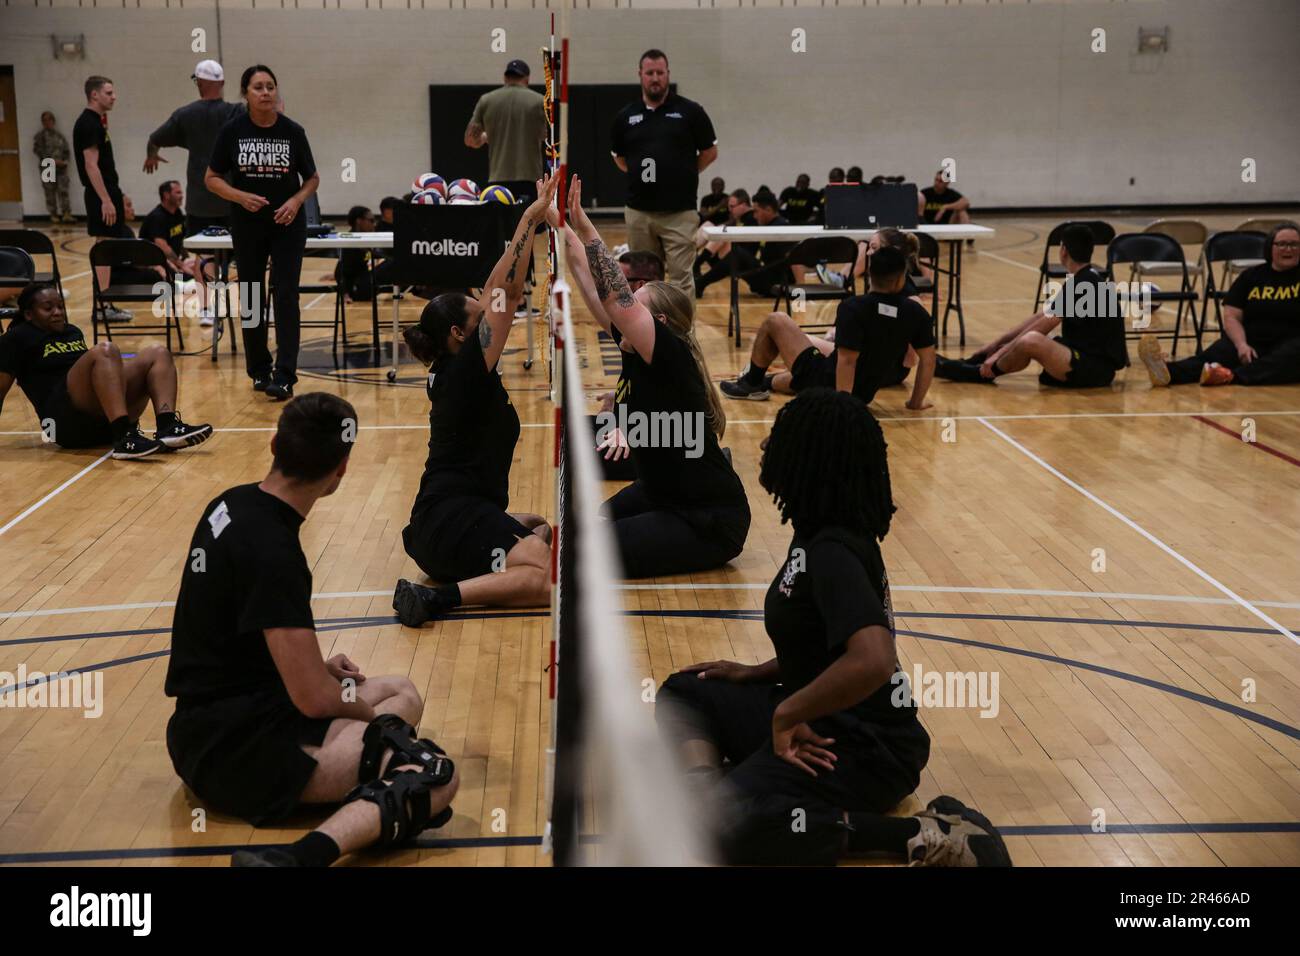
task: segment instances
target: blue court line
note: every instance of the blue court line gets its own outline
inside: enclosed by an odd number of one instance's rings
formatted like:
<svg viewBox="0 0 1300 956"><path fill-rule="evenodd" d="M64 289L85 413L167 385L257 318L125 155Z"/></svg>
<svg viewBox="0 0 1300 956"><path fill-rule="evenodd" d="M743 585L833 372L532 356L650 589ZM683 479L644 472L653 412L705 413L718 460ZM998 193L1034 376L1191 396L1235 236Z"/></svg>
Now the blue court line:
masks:
<svg viewBox="0 0 1300 956"><path fill-rule="evenodd" d="M1088 825L1065 824L1048 825L1000 826L999 831L1004 837L1154 835L1187 835L1300 833L1300 822L1275 822L1111 824L1102 832L1095 831ZM190 858L227 856L241 849L284 847L288 844L231 844L203 846L54 851L0 854L0 864L62 863L164 858ZM426 850L477 849L501 847L541 846L542 836L495 836L491 837L429 838L416 840L409 848ZM583 835L582 842L600 842L594 837Z"/></svg>
<svg viewBox="0 0 1300 956"><path fill-rule="evenodd" d="M1300 728L1223 701L1169 684L1110 668L1045 653L974 640L902 629L897 634L1015 655L1090 671L1134 683L1200 703L1280 732L1294 739L1300 739ZM755 610L691 610L625 611L628 616L646 616L739 619L761 621L763 612ZM377 617L330 619L317 628L322 631L393 623L389 616ZM85 672L152 659L170 654L170 649L78 667L75 672ZM1154 623L1065 618L1045 620L1078 621L1111 625L1150 626L1202 629L1209 625L1185 625L1172 622ZM465 618L478 619L546 615L549 611L502 612L486 611L450 616L444 620ZM0 694L46 682L58 674L46 674L21 684L10 684L0 688ZM98 635L66 635L64 639L92 638ZM1026 616L999 616L998 619L1019 620ZM140 633L157 633L168 629L144 629ZM937 615L917 612L914 616L924 617ZM1252 632L1264 630L1251 628Z"/></svg>

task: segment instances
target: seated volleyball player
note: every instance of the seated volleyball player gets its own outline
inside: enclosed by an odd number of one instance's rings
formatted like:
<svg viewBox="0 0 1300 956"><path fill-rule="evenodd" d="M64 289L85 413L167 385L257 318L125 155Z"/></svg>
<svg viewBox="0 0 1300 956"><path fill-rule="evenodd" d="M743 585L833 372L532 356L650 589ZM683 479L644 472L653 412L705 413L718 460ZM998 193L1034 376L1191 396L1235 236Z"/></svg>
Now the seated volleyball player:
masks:
<svg viewBox="0 0 1300 956"><path fill-rule="evenodd" d="M68 322L63 300L53 283L33 283L24 289L18 299L19 313L0 340L0 407L15 380L33 406L47 439L63 448L78 449L111 446L111 458L132 459L199 444L211 436L213 429L209 424L189 425L181 420L176 410L177 376L171 353L161 345L141 347L132 358L124 358L115 343L106 341L88 348L82 332ZM139 417L152 402L157 428L153 439L139 432Z"/></svg>
<svg viewBox="0 0 1300 956"><path fill-rule="evenodd" d="M1061 263L1069 274L1061 289L1044 305L1043 309L964 360L939 359L935 375L958 382L991 383L999 376L1022 370L1032 362L1041 364L1040 385L1072 388L1104 387L1111 383L1116 373L1129 364L1125 335L1124 310L1119 307L1112 284L1089 262L1095 245L1092 234L1085 226L1073 226L1064 231L1059 253ZM1048 338L1059 323L1062 335Z"/></svg>
<svg viewBox="0 0 1300 956"><path fill-rule="evenodd" d="M695 279L696 297L701 297L709 285L730 277L733 268L754 295L771 296L777 286L803 281L805 267L786 265L784 259L796 243L788 241L765 241L754 244L730 243L728 252L720 257L719 264L706 273L700 273ZM779 213L779 201L769 192L754 196L753 207L754 224L761 226L788 226L788 221Z"/></svg>
<svg viewBox="0 0 1300 956"><path fill-rule="evenodd" d="M508 513L510 470L520 430L519 418L497 370L524 287L533 248L533 229L544 220L559 181L548 176L520 221L509 245L475 300L461 293L440 294L424 307L419 324L403 332L412 353L429 367L427 392L431 405L429 451L409 523L402 534L406 552L438 586L430 588L401 579L396 587L392 606L403 625L417 627L463 604L512 607L546 605L550 592L550 527L540 515Z"/></svg>
<svg viewBox="0 0 1300 956"><path fill-rule="evenodd" d="M1222 336L1214 343L1191 358L1167 362L1154 335L1143 336L1138 350L1154 386L1199 382L1203 385L1274 385L1300 382L1300 225L1287 221L1273 228L1266 247L1265 262L1241 273L1227 292L1222 309Z"/></svg>
<svg viewBox="0 0 1300 956"><path fill-rule="evenodd" d="M743 485L718 443L727 422L693 329L693 303L678 288L661 281L647 283L634 293L581 206L581 182L574 176L569 193L568 261L575 281L596 321L621 346L622 368L611 416L618 426L607 430L601 446L629 449L638 478L603 504L602 510L612 522L625 576L635 578L691 573L719 567L742 553L751 517Z"/></svg>
<svg viewBox="0 0 1300 956"><path fill-rule="evenodd" d="M894 510L884 439L879 425L862 402L830 389L811 389L778 410L760 468L760 482L794 530L787 557L765 594L764 623L776 655L758 666L720 660L691 666L669 677L656 696L657 724L713 811L721 857L729 864L831 865L848 852L890 853L929 866L1008 866L1010 859L999 833L988 820L950 796L939 796L913 818L884 815L917 788L930 753L930 738L920 722L907 677L899 666L888 577L878 542L887 535Z"/></svg>
<svg viewBox="0 0 1300 956"><path fill-rule="evenodd" d="M207 504L183 558L184 568L175 610L165 692L177 702L167 727L167 746L175 771L207 809L236 816L256 826L273 825L304 805L344 804L318 828L288 847L236 851L232 862L238 866L328 866L342 854L372 845L391 846L407 843L427 827L445 824L459 782L452 763L432 741L416 737L423 704L415 687L406 676L366 677L344 654L323 658L311 608L312 574L299 541L299 529L318 500L334 493L345 475L358 424L355 409L343 399L322 392L299 396L284 407L271 442L272 469L260 483L232 487Z"/></svg>
<svg viewBox="0 0 1300 956"><path fill-rule="evenodd" d="M887 246L873 253L869 267L870 293L845 299L838 306L833 350L828 354L785 313L771 312L758 329L748 366L738 379L721 383L722 394L735 399L766 400L772 385L767 382L767 368L780 356L790 371L789 388L796 393L810 387L830 387L851 393L867 404L881 387L898 383L907 373L903 365L910 346L921 359L907 408L915 411L930 407L925 401L936 361L931 317L922 306L905 294L906 258L899 250Z"/></svg>

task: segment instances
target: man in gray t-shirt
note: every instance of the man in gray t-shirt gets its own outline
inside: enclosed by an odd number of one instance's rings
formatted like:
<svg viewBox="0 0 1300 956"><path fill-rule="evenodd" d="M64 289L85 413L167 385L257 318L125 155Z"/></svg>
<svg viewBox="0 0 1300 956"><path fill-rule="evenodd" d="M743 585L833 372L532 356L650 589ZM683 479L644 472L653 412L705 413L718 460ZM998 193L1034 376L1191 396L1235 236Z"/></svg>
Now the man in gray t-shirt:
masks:
<svg viewBox="0 0 1300 956"><path fill-rule="evenodd" d="M198 88L200 98L177 109L149 138L144 171L153 174L165 160L159 154L160 148L176 146L188 150L186 181L186 217L185 235L190 236L211 225L225 225L229 203L209 192L204 181L214 143L220 129L245 108L242 104L224 102L224 73L220 64L212 60L204 60L198 64L192 77Z"/></svg>
<svg viewBox="0 0 1300 956"><path fill-rule="evenodd" d="M479 99L465 133L465 144L473 149L489 144L489 183L505 185L517 199L526 202L535 197L535 183L542 173L542 151L547 131L543 96L527 87L531 70L523 60L514 59L506 65L503 86L484 95Z"/></svg>

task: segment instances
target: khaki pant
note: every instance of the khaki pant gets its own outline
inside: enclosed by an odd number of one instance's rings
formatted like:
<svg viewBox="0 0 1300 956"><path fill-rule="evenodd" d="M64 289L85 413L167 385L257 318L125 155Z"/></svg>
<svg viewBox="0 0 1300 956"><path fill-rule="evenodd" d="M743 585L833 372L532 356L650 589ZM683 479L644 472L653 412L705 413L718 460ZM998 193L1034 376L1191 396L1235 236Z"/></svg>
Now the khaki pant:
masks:
<svg viewBox="0 0 1300 956"><path fill-rule="evenodd" d="M696 253L695 234L699 226L699 215L693 210L674 212L648 212L625 207L628 246L631 251L650 251L660 256L665 263L667 281L684 292L693 304L695 298L693 267Z"/></svg>

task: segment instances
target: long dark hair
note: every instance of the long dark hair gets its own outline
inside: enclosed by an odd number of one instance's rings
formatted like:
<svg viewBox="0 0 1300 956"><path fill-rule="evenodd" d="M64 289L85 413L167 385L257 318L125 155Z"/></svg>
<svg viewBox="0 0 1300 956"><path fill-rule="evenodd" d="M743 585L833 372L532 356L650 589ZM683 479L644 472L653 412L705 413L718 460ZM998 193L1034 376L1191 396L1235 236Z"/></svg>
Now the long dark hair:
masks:
<svg viewBox="0 0 1300 956"><path fill-rule="evenodd" d="M403 332L403 337L414 356L425 365L432 366L438 365L451 354L448 349L447 342L453 326L464 328L468 320L466 305L469 299L464 293L452 292L438 295L425 306L418 325L407 327Z"/></svg>
<svg viewBox="0 0 1300 956"><path fill-rule="evenodd" d="M53 282L33 282L24 287L17 298L18 311L10 323L10 328L17 324L28 320L28 314L34 307L37 296L46 291L54 291L57 295L58 287Z"/></svg>
<svg viewBox="0 0 1300 956"><path fill-rule="evenodd" d="M784 523L790 521L801 534L814 534L827 525L844 527L882 539L887 535L895 508L892 497L886 445L881 427L864 403L849 394L826 388L807 389L778 411L760 467L760 485L772 495Z"/></svg>
<svg viewBox="0 0 1300 956"><path fill-rule="evenodd" d="M256 64L245 69L241 77L240 84L240 92L241 96L246 96L248 87L251 80L254 75L259 72L263 72L269 75L275 84L278 91L278 79L270 67L263 64Z"/></svg>

